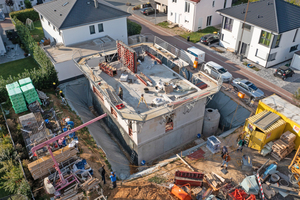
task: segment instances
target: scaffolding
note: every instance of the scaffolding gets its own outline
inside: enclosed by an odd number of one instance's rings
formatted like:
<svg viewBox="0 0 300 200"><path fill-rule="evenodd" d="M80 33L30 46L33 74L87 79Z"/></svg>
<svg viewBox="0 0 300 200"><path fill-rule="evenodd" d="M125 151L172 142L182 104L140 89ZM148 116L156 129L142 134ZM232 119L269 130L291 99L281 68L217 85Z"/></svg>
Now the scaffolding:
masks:
<svg viewBox="0 0 300 200"><path fill-rule="evenodd" d="M117 40L117 44L118 60L125 66L134 73L138 72L137 71L137 59L136 52L131 48L125 44L121 41Z"/></svg>

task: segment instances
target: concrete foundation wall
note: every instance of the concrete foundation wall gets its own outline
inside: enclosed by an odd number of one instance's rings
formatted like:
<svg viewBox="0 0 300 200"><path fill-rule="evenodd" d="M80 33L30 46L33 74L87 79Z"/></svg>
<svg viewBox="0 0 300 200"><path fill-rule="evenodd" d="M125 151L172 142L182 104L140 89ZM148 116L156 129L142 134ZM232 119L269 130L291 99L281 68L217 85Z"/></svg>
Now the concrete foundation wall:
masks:
<svg viewBox="0 0 300 200"><path fill-rule="evenodd" d="M143 160L150 161L155 159L173 149L183 145L195 139L197 134L202 132L202 128L205 108L206 98L203 98L196 102L195 105L192 109L188 110L186 106L182 106L175 111L173 120L174 126L173 130L165 132L165 123L161 120L163 120L162 116L148 121L143 124L141 129L138 133L138 157L139 163Z"/></svg>

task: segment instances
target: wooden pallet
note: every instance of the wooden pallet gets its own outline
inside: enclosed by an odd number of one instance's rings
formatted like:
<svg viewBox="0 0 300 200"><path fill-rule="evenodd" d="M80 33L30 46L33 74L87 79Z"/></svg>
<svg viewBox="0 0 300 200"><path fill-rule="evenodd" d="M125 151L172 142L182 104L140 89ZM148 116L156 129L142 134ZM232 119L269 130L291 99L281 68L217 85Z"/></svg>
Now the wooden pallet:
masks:
<svg viewBox="0 0 300 200"><path fill-rule="evenodd" d="M281 135L280 139L289 144L290 143L292 142L293 144L296 138L296 135L290 132L291 131L287 131Z"/></svg>

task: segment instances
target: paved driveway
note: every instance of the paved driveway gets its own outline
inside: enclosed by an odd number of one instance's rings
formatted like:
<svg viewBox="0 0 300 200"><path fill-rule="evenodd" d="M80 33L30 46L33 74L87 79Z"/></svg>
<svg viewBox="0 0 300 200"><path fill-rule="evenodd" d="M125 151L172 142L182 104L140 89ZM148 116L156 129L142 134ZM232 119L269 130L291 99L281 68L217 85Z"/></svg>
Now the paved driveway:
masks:
<svg viewBox="0 0 300 200"><path fill-rule="evenodd" d="M144 15L140 13L140 10L132 10L133 7L137 5L139 5L150 2L154 8L155 5L153 0L123 0L125 1L117 0L109 0L107 2L115 6L120 9L129 13L134 14L154 24L161 23L159 22L167 21L167 14L163 13L158 13L155 19L155 15L154 14L147 16ZM131 6L126 6L127 1L129 3L131 3Z"/></svg>

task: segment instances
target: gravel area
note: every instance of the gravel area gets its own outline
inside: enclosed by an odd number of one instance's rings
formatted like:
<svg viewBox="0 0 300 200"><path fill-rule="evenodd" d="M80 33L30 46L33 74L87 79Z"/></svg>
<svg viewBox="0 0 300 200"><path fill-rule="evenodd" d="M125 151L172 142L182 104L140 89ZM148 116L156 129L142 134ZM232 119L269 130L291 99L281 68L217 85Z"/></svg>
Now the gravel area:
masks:
<svg viewBox="0 0 300 200"><path fill-rule="evenodd" d="M281 79L273 75L277 68L283 65L288 64L292 61L290 60L279 64L270 68L265 68L247 59L243 59L242 63L237 55L236 55L228 51L224 48L218 45L214 44L210 45L212 46L207 46L198 42L197 44L205 48L210 50L210 51L220 55L226 58L244 68L272 83L280 87L293 94L297 91L298 88L300 88L300 71L298 70L294 70L295 74L291 77L288 78L284 81ZM252 64L253 65L260 70L258 71L257 71L244 65L243 64L243 62L247 62L248 64ZM211 47L215 47L222 51L224 51L224 53L222 53L212 50Z"/></svg>

